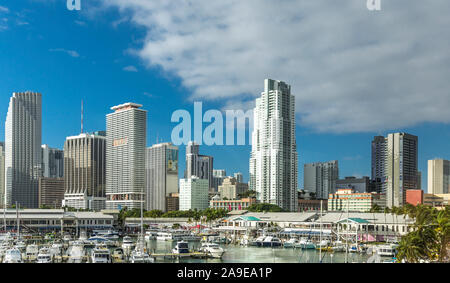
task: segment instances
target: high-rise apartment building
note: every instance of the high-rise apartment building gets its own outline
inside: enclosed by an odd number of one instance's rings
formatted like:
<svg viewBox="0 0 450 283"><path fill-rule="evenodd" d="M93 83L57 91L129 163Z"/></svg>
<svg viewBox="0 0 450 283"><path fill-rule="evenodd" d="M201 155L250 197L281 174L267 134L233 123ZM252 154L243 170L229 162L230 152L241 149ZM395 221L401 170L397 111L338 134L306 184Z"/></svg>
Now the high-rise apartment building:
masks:
<svg viewBox="0 0 450 283"><path fill-rule="evenodd" d="M386 138L382 137L375 137L372 143L372 179L376 181L380 181L379 186L382 192L386 197L386 206L388 207L405 205L406 199L406 190L413 189L418 189L418 137L405 133L390 133Z"/></svg>
<svg viewBox="0 0 450 283"><path fill-rule="evenodd" d="M5 193L5 150L4 143L2 142L0 142L0 207L3 207L5 203L4 197Z"/></svg>
<svg viewBox="0 0 450 283"><path fill-rule="evenodd" d="M201 179L195 176L191 176L190 178L184 179L180 179L179 207L180 211L186 211L192 209L203 210L209 207L208 197L209 185L207 179Z"/></svg>
<svg viewBox="0 0 450 283"><path fill-rule="evenodd" d="M106 171L107 175L106 186L106 205L107 209L120 209L126 207L130 209L135 208L140 208L141 204L145 207L145 157L147 125L147 110L140 109L142 105L131 103L127 103L110 108L115 112L106 115L107 135L106 158L107 164Z"/></svg>
<svg viewBox="0 0 450 283"><path fill-rule="evenodd" d="M188 180L191 176L195 176L199 178L208 180L208 185L210 189L214 187L213 184L213 157L199 154L199 146L197 143L190 141L186 147L186 168L184 176Z"/></svg>
<svg viewBox="0 0 450 283"><path fill-rule="evenodd" d="M42 97L40 93L30 92L13 93L9 105L5 126L5 178L6 204L11 205L17 202L21 207L34 208L38 208L38 181L41 174L41 168L42 164L41 157L42 110Z"/></svg>
<svg viewBox="0 0 450 283"><path fill-rule="evenodd" d="M242 183L237 182L236 178L232 177L228 177L226 178L225 178L221 186L219 186L219 193L221 198L225 200L225 198L230 200L242 198L240 196L248 190L248 184Z"/></svg>
<svg viewBox="0 0 450 283"><path fill-rule="evenodd" d="M234 178L236 178L236 181L239 183L244 183L243 178L243 174L239 172L235 173L234 174Z"/></svg>
<svg viewBox="0 0 450 283"><path fill-rule="evenodd" d="M47 145L42 145L41 149L42 171L42 176L46 178L62 178L64 174L64 151L59 149L51 148Z"/></svg>
<svg viewBox="0 0 450 283"><path fill-rule="evenodd" d="M178 155L179 151L177 146L172 145L171 143L160 143L146 149L146 161L145 166L146 176L145 180L146 194L146 210L160 210L165 212L168 211L167 202L167 198L174 194L178 193Z"/></svg>
<svg viewBox="0 0 450 283"><path fill-rule="evenodd" d="M314 192L316 193L316 199L328 199L329 194L334 194L336 190L336 185L339 178L339 172L338 163L337 159L332 161L324 162L309 163L304 165L304 187L305 191Z"/></svg>
<svg viewBox="0 0 450 283"><path fill-rule="evenodd" d="M213 184L214 192L218 192L219 185L220 186L221 186L223 182L226 177L226 170L220 169L216 170L215 168L213 171Z"/></svg>
<svg viewBox="0 0 450 283"><path fill-rule="evenodd" d="M106 137L104 132L100 132L91 134L84 133L77 136L67 137L64 147L64 206L80 209L88 209L99 210L105 208L106 194L105 196L106 178Z"/></svg>
<svg viewBox="0 0 450 283"><path fill-rule="evenodd" d="M277 205L286 210L293 211L297 211L298 171L298 161L295 132L295 98L291 93L291 86L284 82L270 79L266 79L264 83L264 91L259 98L256 99L256 106L254 110L254 126L252 136L252 148L249 165L250 173L250 189L256 191L259 202Z"/></svg>
<svg viewBox="0 0 450 283"><path fill-rule="evenodd" d="M450 161L441 159L435 159L433 160L428 160L428 194L450 194Z"/></svg>

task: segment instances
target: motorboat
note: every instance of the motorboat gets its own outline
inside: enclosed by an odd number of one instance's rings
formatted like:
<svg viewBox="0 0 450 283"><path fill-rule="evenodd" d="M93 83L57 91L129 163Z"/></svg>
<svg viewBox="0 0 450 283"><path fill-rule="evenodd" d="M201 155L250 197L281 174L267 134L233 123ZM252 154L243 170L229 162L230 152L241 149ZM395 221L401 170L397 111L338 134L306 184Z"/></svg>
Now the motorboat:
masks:
<svg viewBox="0 0 450 283"><path fill-rule="evenodd" d="M70 246L67 252L68 256L68 263L80 263L85 262L86 256L86 251L84 247L84 243L79 241L76 241Z"/></svg>
<svg viewBox="0 0 450 283"><path fill-rule="evenodd" d="M110 263L112 262L111 253L109 249L103 244L101 244L94 247L91 252L91 262L94 263Z"/></svg>
<svg viewBox="0 0 450 283"><path fill-rule="evenodd" d="M185 241L178 241L175 246L172 250L172 252L178 256L189 256L190 251L189 250L189 246L187 242Z"/></svg>
<svg viewBox="0 0 450 283"><path fill-rule="evenodd" d="M26 247L27 247L26 244L23 240L20 240L15 243L15 248L19 249L21 253L25 253Z"/></svg>
<svg viewBox="0 0 450 283"><path fill-rule="evenodd" d="M135 249L132 253L130 258L130 262L133 263L149 263L154 262L154 259L149 256L145 251L139 249L137 250Z"/></svg>
<svg viewBox="0 0 450 283"><path fill-rule="evenodd" d="M333 249L330 246L330 242L327 240L324 240L320 241L317 245L316 243L315 247L318 251L319 249L323 251L330 251Z"/></svg>
<svg viewBox="0 0 450 283"><path fill-rule="evenodd" d="M224 253L225 252L223 248L221 248L218 244L214 243L202 243L202 245L199 250L202 252L207 253L210 257L214 258L221 259Z"/></svg>
<svg viewBox="0 0 450 283"><path fill-rule="evenodd" d="M241 240L240 243L241 246L248 246L250 244L248 235L244 235Z"/></svg>
<svg viewBox="0 0 450 283"><path fill-rule="evenodd" d="M97 236L106 238L112 240L118 240L120 236L118 232L117 231L109 230L94 230L93 232L93 236Z"/></svg>
<svg viewBox="0 0 450 283"><path fill-rule="evenodd" d="M187 241L200 241L201 239L201 237L196 235L192 233L188 233L190 234L186 234L182 236L182 240Z"/></svg>
<svg viewBox="0 0 450 283"><path fill-rule="evenodd" d="M278 247L282 246L282 243L280 239L276 237L270 236L269 236L265 238L262 244L264 248L265 247Z"/></svg>
<svg viewBox="0 0 450 283"><path fill-rule="evenodd" d="M5 254L5 256L3 262L4 263L23 263L21 251L17 248L11 248L13 249L8 249Z"/></svg>
<svg viewBox="0 0 450 283"><path fill-rule="evenodd" d="M299 244L298 244L300 248L305 249L315 249L315 245L313 241L307 238L302 238L301 240L300 238Z"/></svg>
<svg viewBox="0 0 450 283"><path fill-rule="evenodd" d="M146 231L145 237L144 237L146 241L155 240L157 237L158 232L156 231Z"/></svg>
<svg viewBox="0 0 450 283"><path fill-rule="evenodd" d="M290 238L290 239L284 242L283 245L284 248L295 248L297 243L299 242L297 238Z"/></svg>
<svg viewBox="0 0 450 283"><path fill-rule="evenodd" d="M115 248L112 253L112 257L113 263L121 263L125 262L125 254L123 249L121 248Z"/></svg>
<svg viewBox="0 0 450 283"><path fill-rule="evenodd" d="M263 236L259 236L261 237L256 238L256 240L250 242L250 245L253 246L262 246L262 244L264 240L267 237Z"/></svg>
<svg viewBox="0 0 450 283"><path fill-rule="evenodd" d="M72 240L72 238L70 234L65 234L63 237L63 241L66 242L70 242L68 241Z"/></svg>
<svg viewBox="0 0 450 283"><path fill-rule="evenodd" d="M332 243L331 250L334 252L344 252L346 247L345 244L344 244L340 241L336 241Z"/></svg>
<svg viewBox="0 0 450 283"><path fill-rule="evenodd" d="M36 262L39 263L52 263L52 256L50 253L50 252L49 248L44 247L39 250L39 253L38 253Z"/></svg>
<svg viewBox="0 0 450 283"><path fill-rule="evenodd" d="M157 241L177 241L182 240L182 234L171 232L158 232L156 238Z"/></svg>
<svg viewBox="0 0 450 283"><path fill-rule="evenodd" d="M35 244L30 244L32 245L28 245L26 248L25 256L26 260L31 261L29 262L35 261L39 253L39 247Z"/></svg>
<svg viewBox="0 0 450 283"><path fill-rule="evenodd" d="M122 248L123 249L125 253L130 254L133 249L135 246L136 245L132 238L128 236L123 237Z"/></svg>
<svg viewBox="0 0 450 283"><path fill-rule="evenodd" d="M154 258L150 257L148 253L146 251L145 245L142 239L143 238L138 239L138 240L135 248L131 254L130 261L132 263L149 263L154 262Z"/></svg>
<svg viewBox="0 0 450 283"><path fill-rule="evenodd" d="M103 244L107 246L115 246L116 244L114 241L109 238L108 238L101 236L92 236L94 237L90 237L85 243L87 242L88 243L91 245Z"/></svg>
<svg viewBox="0 0 450 283"><path fill-rule="evenodd" d="M396 245L380 245L376 247L376 252L381 256L391 257L395 257L395 256L397 252L396 247Z"/></svg>

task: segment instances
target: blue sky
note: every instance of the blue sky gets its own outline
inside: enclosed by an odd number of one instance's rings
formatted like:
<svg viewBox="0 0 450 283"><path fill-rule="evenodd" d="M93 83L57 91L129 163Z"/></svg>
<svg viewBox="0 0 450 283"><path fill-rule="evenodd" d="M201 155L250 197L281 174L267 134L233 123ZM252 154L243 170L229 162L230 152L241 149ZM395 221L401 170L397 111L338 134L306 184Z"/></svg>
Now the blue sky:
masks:
<svg viewBox="0 0 450 283"><path fill-rule="evenodd" d="M385 4L379 15L373 15L359 1L351 1L338 7L321 0L314 4L303 1L279 1L277 9L289 11L299 2L298 14L287 14L286 18L274 18L274 25L268 26L260 18L274 9L267 0L260 5L253 1L236 2L232 8L221 2L212 1L209 5L200 8L188 1L180 1L178 9L172 0L161 6L153 1L82 0L82 11L67 11L65 0L21 0L17 1L0 1L0 120L5 121L10 95L15 91L37 91L43 94L43 143L62 149L65 137L80 133L80 103L84 100L85 131L105 130L105 116L112 106L130 101L143 104L148 113L148 146L157 141L169 141L174 124L170 122L171 115L177 108L193 112L193 101L203 101L203 109L248 109L263 89L263 80L267 77L292 83L292 92L296 95L297 117L297 143L299 154L299 185L303 183L303 163L339 159L340 177L370 175L370 143L374 135L384 135L390 132L403 131L419 136L419 170L423 173L422 188L426 191L427 160L438 157L450 159L450 150L449 49L448 13L450 5L443 1L433 1L428 5L411 7L410 13L395 4ZM250 146L201 146L201 153L214 156L215 169L226 169L228 174L242 171L247 181ZM240 35L241 29L232 25L244 18L249 19L247 33ZM258 44L273 37L285 45ZM180 151L180 177L184 169L184 147ZM0 140L4 140L4 121L0 125ZM269 33L270 29L282 25L279 33ZM237 6L243 15L228 12ZM355 23L361 23L367 30L359 30Z"/></svg>

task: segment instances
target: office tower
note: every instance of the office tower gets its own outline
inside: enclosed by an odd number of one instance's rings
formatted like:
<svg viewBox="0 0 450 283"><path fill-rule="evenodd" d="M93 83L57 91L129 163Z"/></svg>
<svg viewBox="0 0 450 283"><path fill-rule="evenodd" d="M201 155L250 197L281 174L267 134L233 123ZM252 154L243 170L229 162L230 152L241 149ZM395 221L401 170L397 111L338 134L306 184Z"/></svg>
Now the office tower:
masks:
<svg viewBox="0 0 450 283"><path fill-rule="evenodd" d="M186 148L186 168L184 176L188 180L191 176L195 176L201 179L207 179L209 188L213 188L213 157L199 154L199 145L194 142L189 142Z"/></svg>
<svg viewBox="0 0 450 283"><path fill-rule="evenodd" d="M218 192L218 189L221 184L222 186L223 181L226 177L226 170L221 170L223 169L218 170L214 169L213 172L213 186L214 192Z"/></svg>
<svg viewBox="0 0 450 283"><path fill-rule="evenodd" d="M168 211L166 198L167 198L172 194L178 193L178 147L173 145L170 143L160 143L146 149L146 154L145 171L146 175L145 179L146 195L146 210L160 210L165 212Z"/></svg>
<svg viewBox="0 0 450 283"><path fill-rule="evenodd" d="M240 196L248 190L248 185L244 183L237 182L236 178L232 177L229 177L225 178L221 186L219 186L219 193L221 198L231 200L238 199L242 198Z"/></svg>
<svg viewBox="0 0 450 283"><path fill-rule="evenodd" d="M191 176L190 178L184 179L180 179L179 207L181 211L193 210L195 209L199 210L203 210L209 207L208 196L209 184L207 179L201 179L195 176Z"/></svg>
<svg viewBox="0 0 450 283"><path fill-rule="evenodd" d="M47 145L42 145L41 149L42 171L42 176L46 178L62 178L64 173L64 151L59 149L51 148Z"/></svg>
<svg viewBox="0 0 450 283"><path fill-rule="evenodd" d="M64 146L64 206L80 209L86 209L99 210L105 208L106 194L105 196L106 176L106 138L105 134L100 132L99 134L92 134L84 133L77 136L67 137Z"/></svg>
<svg viewBox="0 0 450 283"><path fill-rule="evenodd" d="M39 207L61 208L64 197L65 189L64 178L55 178L39 177Z"/></svg>
<svg viewBox="0 0 450 283"><path fill-rule="evenodd" d="M172 211L176 211L180 210L179 205L179 193L170 193L168 197L166 197L166 209L168 212Z"/></svg>
<svg viewBox="0 0 450 283"><path fill-rule="evenodd" d="M386 207L399 206L404 205L406 200L406 190L411 189L417 189L418 149L418 137L416 136L405 133L392 133L387 136L386 141L385 159L383 191L386 195Z"/></svg>
<svg viewBox="0 0 450 283"><path fill-rule="evenodd" d="M384 173L385 167L386 146L385 142L385 138L382 136L375 136L372 142L371 147L371 156L372 154L371 163L371 179L374 186L374 192L381 193L383 190L383 184L385 177Z"/></svg>
<svg viewBox="0 0 450 283"><path fill-rule="evenodd" d="M428 194L450 194L450 161L441 159L435 159L433 160L428 160L428 188L427 190Z"/></svg>
<svg viewBox="0 0 450 283"><path fill-rule="evenodd" d="M256 191L258 201L277 205L286 210L293 211L297 211L298 169L297 154L295 132L295 98L291 93L291 86L281 81L266 79L264 83L264 92L262 92L261 97L256 99L256 106L254 110L254 127L252 135L252 148L249 165L250 171L250 189Z"/></svg>
<svg viewBox="0 0 450 283"><path fill-rule="evenodd" d="M338 160L323 162L310 163L304 165L304 189L307 191L316 193L316 199L328 199L328 195L335 193L336 189L336 184L339 177Z"/></svg>
<svg viewBox="0 0 450 283"><path fill-rule="evenodd" d="M120 209L126 207L129 209L140 208L141 204L145 207L145 161L147 114L146 110L140 109L142 105L131 103L126 103L111 108L114 112L106 115L107 133L106 160L107 162L106 172L108 176L106 182L106 205L107 209Z"/></svg>
<svg viewBox="0 0 450 283"><path fill-rule="evenodd" d="M0 207L4 207L5 202L4 198L5 190L5 150L4 143L2 142L0 142L0 202Z"/></svg>
<svg viewBox="0 0 450 283"><path fill-rule="evenodd" d="M336 189L352 189L357 193L362 193L371 192L371 182L369 177L364 176L364 177L359 178L353 177L345 177L344 179L340 179L336 181Z"/></svg>
<svg viewBox="0 0 450 283"><path fill-rule="evenodd" d="M22 93L13 93L9 105L5 126L5 178L6 204L11 205L17 202L21 207L34 208L38 208L38 180L41 174L41 151L42 111L42 97L40 93L28 92Z"/></svg>
<svg viewBox="0 0 450 283"><path fill-rule="evenodd" d="M423 172L419 171L417 173L417 188L418 190L422 190L422 173Z"/></svg>
<svg viewBox="0 0 450 283"><path fill-rule="evenodd" d="M244 183L243 178L243 174L239 172L238 173L234 173L234 178L236 178L236 181L239 183Z"/></svg>

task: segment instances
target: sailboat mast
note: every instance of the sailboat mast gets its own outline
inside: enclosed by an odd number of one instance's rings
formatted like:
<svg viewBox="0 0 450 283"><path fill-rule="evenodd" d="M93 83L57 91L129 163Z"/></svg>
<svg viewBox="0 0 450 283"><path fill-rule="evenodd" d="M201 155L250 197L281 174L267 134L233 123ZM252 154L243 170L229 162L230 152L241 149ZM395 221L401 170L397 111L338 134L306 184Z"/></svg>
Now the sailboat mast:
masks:
<svg viewBox="0 0 450 283"><path fill-rule="evenodd" d="M322 260L322 255L321 257L322 249L322 204L323 200L321 200L320 203L320 229L319 246L319 261L321 264Z"/></svg>

